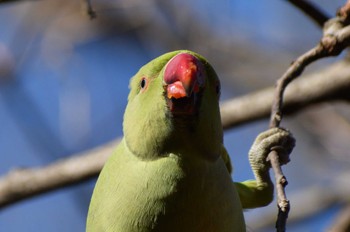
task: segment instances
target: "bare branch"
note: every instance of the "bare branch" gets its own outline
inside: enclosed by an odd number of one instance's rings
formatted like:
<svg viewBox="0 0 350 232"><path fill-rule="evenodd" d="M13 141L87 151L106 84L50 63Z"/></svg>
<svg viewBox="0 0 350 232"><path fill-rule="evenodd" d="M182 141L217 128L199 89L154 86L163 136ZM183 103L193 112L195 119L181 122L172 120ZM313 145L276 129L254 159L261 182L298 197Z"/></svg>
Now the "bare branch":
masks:
<svg viewBox="0 0 350 232"><path fill-rule="evenodd" d="M298 8L302 11L312 19L313 19L316 24L322 28L325 22L328 21L329 17L322 11L313 4L307 1L303 0L288 0L289 2Z"/></svg>
<svg viewBox="0 0 350 232"><path fill-rule="evenodd" d="M342 21L349 21L350 17L350 0L348 0L346 4L338 10L337 15Z"/></svg>
<svg viewBox="0 0 350 232"><path fill-rule="evenodd" d="M22 200L47 192L64 187L79 183L92 177L97 176L106 160L119 140L116 140L103 146L80 154L74 155L70 158L55 162L45 167L38 168L13 170L6 175L0 178L0 207L4 207ZM350 100L350 64L346 61L341 61L322 71L303 78L292 83L288 88L285 95L284 112L287 114L295 113L303 109L316 103L333 100ZM268 118L273 98L273 88L269 88L258 92L223 102L221 106L221 113L223 128L227 129L263 118Z"/></svg>
<svg viewBox="0 0 350 232"><path fill-rule="evenodd" d="M106 144L102 147L93 149L81 155L71 156L73 157L61 160L42 168L22 169L16 169L11 171L5 176L0 179L0 207L4 207L15 202L56 189L57 189L81 182L95 176L99 173L108 157L112 152L118 141L119 140Z"/></svg>
<svg viewBox="0 0 350 232"><path fill-rule="evenodd" d="M296 80L288 86L285 93L283 111L285 115L296 113L308 106L321 102L344 99L345 100L350 100L350 65L348 61L342 61L331 66L316 73L305 76L302 79ZM268 117L270 112L273 99L273 88L268 88L266 89L237 98L225 101L221 105L221 115L224 128L227 129L251 122L257 120Z"/></svg>
<svg viewBox="0 0 350 232"><path fill-rule="evenodd" d="M341 211L338 216L337 216L335 221L331 228L327 231L331 232L335 232L350 231L350 204L348 203Z"/></svg>
<svg viewBox="0 0 350 232"><path fill-rule="evenodd" d="M321 185L313 185L309 186L297 191L290 194L290 198L292 202L296 202L293 205L293 209L289 217L289 222L294 222L299 221L312 216L319 212L325 210L335 204L343 203L344 201L348 201L348 197L350 193L350 189L348 184L347 184L350 177L350 172L345 171L339 173L325 186L323 182ZM247 217L247 225L254 230L260 230L264 228L269 228L273 223L275 219L275 210L271 207L264 210L264 214L251 218ZM348 231L346 230L332 230L335 231Z"/></svg>
<svg viewBox="0 0 350 232"><path fill-rule="evenodd" d="M274 100L272 106L270 121L270 128L277 127L279 126L282 119L282 108L284 91L288 84L296 78L300 76L306 66L313 62L325 57L334 56L339 55L344 49L350 45L350 26L348 26L349 21L348 19L350 8L350 0L341 9L339 15L344 17L338 17L330 20L325 23L324 34L319 44L315 47L302 55L295 61L291 65L279 80L277 80ZM276 229L281 232L286 230L286 223L288 216L290 205L285 192L285 188L288 182L282 171L277 151L271 151L268 157L268 159L275 174L275 181L277 193L278 213L276 224Z"/></svg>
<svg viewBox="0 0 350 232"><path fill-rule="evenodd" d="M98 16L97 15L95 11L92 6L91 1L92 0L83 0L82 3L83 4L85 9L84 9L86 13L87 13L90 18L90 19L94 19Z"/></svg>

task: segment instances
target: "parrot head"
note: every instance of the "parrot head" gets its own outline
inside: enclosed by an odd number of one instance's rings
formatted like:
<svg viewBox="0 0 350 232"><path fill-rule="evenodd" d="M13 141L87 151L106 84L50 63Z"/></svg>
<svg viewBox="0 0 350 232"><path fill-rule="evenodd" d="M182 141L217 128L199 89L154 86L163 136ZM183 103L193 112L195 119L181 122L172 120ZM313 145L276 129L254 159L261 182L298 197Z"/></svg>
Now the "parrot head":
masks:
<svg viewBox="0 0 350 232"><path fill-rule="evenodd" d="M220 83L216 73L206 59L196 53L185 50L181 50L162 55L142 67L139 71L131 80L127 107L124 116L124 135L127 146L136 155L145 159L153 159L171 153L182 155L186 153L197 154L211 160L219 157L222 141L222 128L219 107Z"/></svg>

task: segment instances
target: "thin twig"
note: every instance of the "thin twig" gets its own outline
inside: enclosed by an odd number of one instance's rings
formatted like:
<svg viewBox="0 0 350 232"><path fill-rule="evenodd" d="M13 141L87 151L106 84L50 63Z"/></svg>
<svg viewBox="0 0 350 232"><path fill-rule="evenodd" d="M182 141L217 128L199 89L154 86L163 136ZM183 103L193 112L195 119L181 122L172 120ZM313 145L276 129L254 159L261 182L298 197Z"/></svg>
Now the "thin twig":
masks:
<svg viewBox="0 0 350 232"><path fill-rule="evenodd" d="M350 205L349 203L344 206L344 207L336 218L336 220L328 231L331 232L337 232L350 231Z"/></svg>
<svg viewBox="0 0 350 232"><path fill-rule="evenodd" d="M85 6L85 10L88 15L91 18L89 19L94 19L98 16L97 15L95 11L92 6L91 1L92 0L83 0L83 5Z"/></svg>
<svg viewBox="0 0 350 232"><path fill-rule="evenodd" d="M312 19L313 19L316 24L322 28L325 22L329 20L330 17L326 16L328 15L318 8L313 4L307 1L303 0L288 0L289 2L298 8L302 11Z"/></svg>
<svg viewBox="0 0 350 232"><path fill-rule="evenodd" d="M315 47L302 55L295 61L291 65L283 75L277 82L276 87L274 101L272 106L270 122L270 128L277 127L279 126L282 119L282 107L284 90L291 81L300 76L306 66L315 61L324 57L335 56L340 54L346 47L350 45L350 26L347 25L348 21L348 12L350 12L350 0L340 10L343 17L339 17L332 19L325 23L324 34L319 44ZM276 227L277 231L286 231L286 223L290 206L285 193L285 187L288 182L282 171L281 166L278 159L278 155L276 151L271 151L268 157L275 174L278 209L278 217L276 223Z"/></svg>
<svg viewBox="0 0 350 232"><path fill-rule="evenodd" d="M350 16L349 18L350 12L350 0L348 0L346 4L341 8L338 10L337 15L341 20L347 23L350 23L348 22L350 18Z"/></svg>
<svg viewBox="0 0 350 232"><path fill-rule="evenodd" d="M349 200L350 190L350 186L347 184L350 177L350 172L346 170L339 172L333 177L331 182L329 182L325 185L311 184L290 194L290 199L293 203L293 209L290 214L288 220L289 223L294 223L309 218L318 213L326 210L336 204L347 202ZM259 231L270 228L274 222L276 217L275 210L271 207L264 209L264 214L253 217L247 217L247 225L254 231ZM331 232L342 231L350 231L348 230L334 230ZM343 221L342 224L347 222L350 226L349 222ZM338 222L337 218L334 222ZM350 219L349 215L347 219Z"/></svg>

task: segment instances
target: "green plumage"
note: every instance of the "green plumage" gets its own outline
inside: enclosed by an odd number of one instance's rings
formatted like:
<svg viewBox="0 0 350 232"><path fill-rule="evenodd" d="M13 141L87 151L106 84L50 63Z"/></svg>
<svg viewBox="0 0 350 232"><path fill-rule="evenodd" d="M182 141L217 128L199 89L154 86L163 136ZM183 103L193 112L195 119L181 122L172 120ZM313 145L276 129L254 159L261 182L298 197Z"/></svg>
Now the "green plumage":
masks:
<svg viewBox="0 0 350 232"><path fill-rule="evenodd" d="M110 231L119 231L123 232L134 231L245 231L241 200L244 207L254 207L265 205L272 200L272 185L269 177L265 179L266 171L254 171L259 180L235 184L230 177L231 166L228 154L223 146L223 135L220 117L217 89L219 81L215 72L208 62L198 54L188 51L176 51L161 56L142 67L130 82L130 92L123 125L124 137L114 153L106 163L97 181L90 205L86 228L87 232ZM164 76L165 68L172 58L181 53L190 54L198 59L204 66L206 86L200 92L200 102L197 107L195 115L174 116L169 108L165 91ZM146 85L142 82L146 77Z"/></svg>

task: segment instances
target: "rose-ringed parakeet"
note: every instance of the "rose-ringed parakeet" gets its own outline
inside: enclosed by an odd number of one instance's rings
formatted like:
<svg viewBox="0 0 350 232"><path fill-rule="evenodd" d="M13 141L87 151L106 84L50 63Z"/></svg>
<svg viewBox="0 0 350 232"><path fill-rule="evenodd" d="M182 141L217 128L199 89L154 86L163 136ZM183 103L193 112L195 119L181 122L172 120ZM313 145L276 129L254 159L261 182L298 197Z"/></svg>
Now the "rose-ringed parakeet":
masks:
<svg viewBox="0 0 350 232"><path fill-rule="evenodd" d="M227 231L245 231L246 227L243 215L243 208L252 208L267 205L273 199L273 186L269 176L269 165L265 158L273 146L283 147L286 155L290 153L294 145L294 139L288 131L276 128L260 134L249 152L249 158L256 179L239 183L233 182L231 178L231 163L223 142L223 134L219 108L220 82L214 70L205 58L191 51L182 50L165 54L144 65L131 80L127 106L125 111L123 125L124 137L105 165L97 181L90 204L86 227L87 232L112 231L126 232L131 231L212 231L216 232Z"/></svg>

